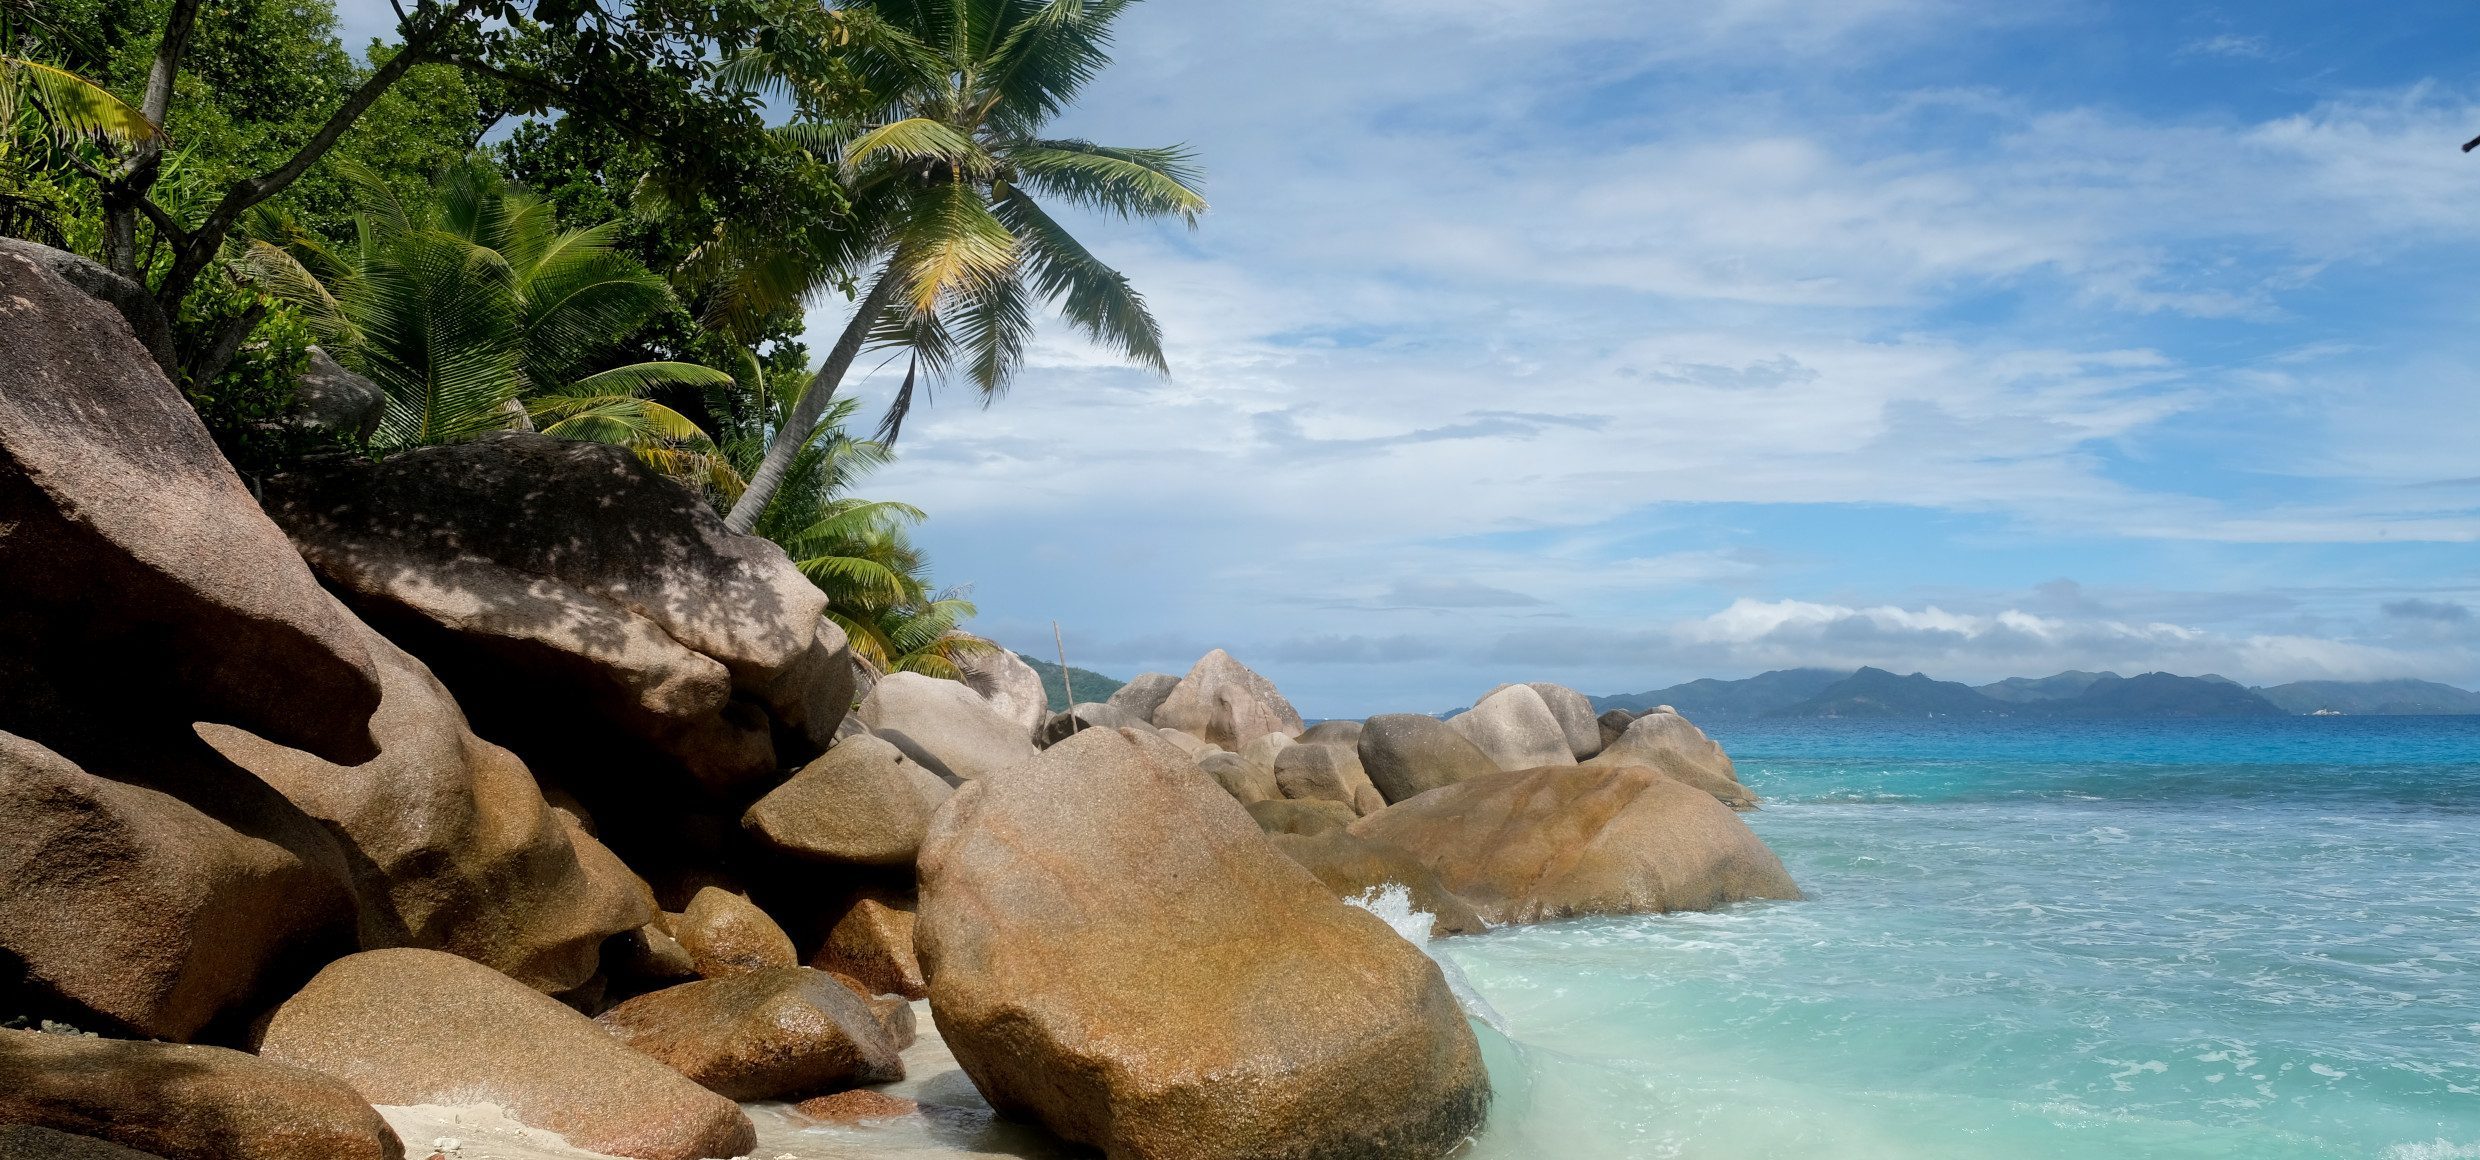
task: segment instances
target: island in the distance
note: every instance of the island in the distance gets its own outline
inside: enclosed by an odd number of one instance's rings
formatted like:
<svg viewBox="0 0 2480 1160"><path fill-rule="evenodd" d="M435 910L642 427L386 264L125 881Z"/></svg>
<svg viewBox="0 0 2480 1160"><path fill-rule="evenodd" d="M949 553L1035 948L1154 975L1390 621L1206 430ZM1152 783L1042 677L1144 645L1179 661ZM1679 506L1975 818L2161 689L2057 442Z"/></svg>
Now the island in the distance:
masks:
<svg viewBox="0 0 2480 1160"><path fill-rule="evenodd" d="M2300 715L2480 715L2480 694L2440 683L2410 679L2360 682L2304 681L2254 689L2214 674L2194 677L2158 672L2126 677L2110 672L2069 671L2042 678L2012 678L1978 686L1864 666L1856 671L1816 668L1778 670L1741 680L1702 679L1648 692L1591 698L1597 710L1620 708L1638 711L1665 703L1695 718L1814 717L2035 717L2058 718L2230 717Z"/></svg>

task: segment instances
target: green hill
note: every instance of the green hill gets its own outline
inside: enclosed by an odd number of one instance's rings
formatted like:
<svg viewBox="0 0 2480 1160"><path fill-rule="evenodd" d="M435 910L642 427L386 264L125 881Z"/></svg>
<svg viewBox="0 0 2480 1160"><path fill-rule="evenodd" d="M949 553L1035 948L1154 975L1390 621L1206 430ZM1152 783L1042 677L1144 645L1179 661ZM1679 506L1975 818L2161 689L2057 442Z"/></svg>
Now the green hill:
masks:
<svg viewBox="0 0 2480 1160"><path fill-rule="evenodd" d="M1085 703L1104 701L1127 683L1081 667L1069 666L1068 673L1076 700ZM1059 712L1067 709L1060 666L1023 653L1016 654L1041 676L1051 712Z"/></svg>

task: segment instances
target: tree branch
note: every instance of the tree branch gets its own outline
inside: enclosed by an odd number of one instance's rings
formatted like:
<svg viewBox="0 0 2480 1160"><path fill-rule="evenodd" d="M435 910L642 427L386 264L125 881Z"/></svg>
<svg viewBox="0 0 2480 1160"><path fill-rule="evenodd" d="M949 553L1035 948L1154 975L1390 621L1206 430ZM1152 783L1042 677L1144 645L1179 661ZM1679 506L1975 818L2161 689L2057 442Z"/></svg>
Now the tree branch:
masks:
<svg viewBox="0 0 2480 1160"><path fill-rule="evenodd" d="M235 356L244 341L269 312L267 304L260 300L225 322L219 330L214 340L184 368L184 375L190 383L203 387L221 374Z"/></svg>

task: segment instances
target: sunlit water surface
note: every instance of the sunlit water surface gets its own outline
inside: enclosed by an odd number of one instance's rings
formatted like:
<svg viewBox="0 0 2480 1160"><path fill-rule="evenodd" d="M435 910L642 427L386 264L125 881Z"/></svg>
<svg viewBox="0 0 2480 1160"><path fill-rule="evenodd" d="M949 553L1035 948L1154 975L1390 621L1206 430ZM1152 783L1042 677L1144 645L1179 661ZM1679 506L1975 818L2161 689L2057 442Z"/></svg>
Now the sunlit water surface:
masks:
<svg viewBox="0 0 2480 1160"><path fill-rule="evenodd" d="M1720 914L1581 921L1505 930L1435 944L1497 1012L1509 1035L1484 1031L1499 1101L1478 1158L1870 1158L2018 1157L2480 1160L2480 718L2287 719L2062 725L1800 722L1713 725L1767 808L1747 817L1811 896L1806 902L1744 906Z"/></svg>

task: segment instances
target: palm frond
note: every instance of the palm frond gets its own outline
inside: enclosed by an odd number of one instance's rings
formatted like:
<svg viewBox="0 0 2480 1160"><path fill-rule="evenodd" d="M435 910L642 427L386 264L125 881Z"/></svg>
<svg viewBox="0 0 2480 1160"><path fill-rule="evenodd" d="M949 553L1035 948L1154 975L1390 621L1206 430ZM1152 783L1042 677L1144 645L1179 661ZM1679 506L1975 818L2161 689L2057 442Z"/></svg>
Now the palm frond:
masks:
<svg viewBox="0 0 2480 1160"><path fill-rule="evenodd" d="M1209 207L1198 188L1203 176L1191 152L1184 147L1140 149L1106 147L1080 140L1029 140L999 146L1002 158L1017 169L1021 181L1031 188L1083 208L1127 218L1177 217L1193 227Z"/></svg>
<svg viewBox="0 0 2480 1160"><path fill-rule="evenodd" d="M1159 324L1126 277L1097 258L1032 199L1012 188L1001 195L994 210L1019 238L1034 295L1045 301L1056 302L1062 315L1094 341L1116 349L1132 361L1165 374L1170 373Z"/></svg>
<svg viewBox="0 0 2480 1160"><path fill-rule="evenodd" d="M912 117L876 127L858 136L845 147L843 161L848 171L858 171L880 157L899 162L936 162L964 175L988 172L991 159L971 137L940 121L922 117Z"/></svg>
<svg viewBox="0 0 2480 1160"><path fill-rule="evenodd" d="M29 94L59 134L103 139L124 146L160 140L163 132L138 110L101 86L70 71L41 62L13 56L0 56L0 123L14 123L20 93Z"/></svg>
<svg viewBox="0 0 2480 1160"><path fill-rule="evenodd" d="M952 293L967 293L1008 274L1016 262L1016 237L993 214L976 188L963 182L947 182L929 191L898 231L896 251L890 262L891 271L904 277L907 300L916 314L934 314L941 298Z"/></svg>

